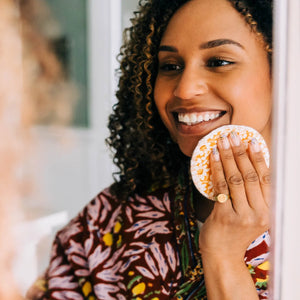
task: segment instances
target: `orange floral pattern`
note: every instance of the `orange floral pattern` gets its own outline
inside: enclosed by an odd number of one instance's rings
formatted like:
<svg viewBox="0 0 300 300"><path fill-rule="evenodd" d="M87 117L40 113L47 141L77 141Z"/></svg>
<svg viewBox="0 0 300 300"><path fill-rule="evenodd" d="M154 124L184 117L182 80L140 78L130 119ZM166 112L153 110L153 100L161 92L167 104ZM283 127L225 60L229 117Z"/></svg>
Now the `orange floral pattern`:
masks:
<svg viewBox="0 0 300 300"><path fill-rule="evenodd" d="M238 135L248 149L248 143L252 138L256 138L263 152L267 164L269 167L269 152L265 142L262 136L255 130L249 127L244 126L232 125L225 125L214 130L200 140L193 153L191 161L191 172L193 181L198 190L206 197L212 200L214 199L214 194L213 187L211 179L211 175L209 159L211 153L214 147L216 147L218 138L223 135L227 135L234 130Z"/></svg>

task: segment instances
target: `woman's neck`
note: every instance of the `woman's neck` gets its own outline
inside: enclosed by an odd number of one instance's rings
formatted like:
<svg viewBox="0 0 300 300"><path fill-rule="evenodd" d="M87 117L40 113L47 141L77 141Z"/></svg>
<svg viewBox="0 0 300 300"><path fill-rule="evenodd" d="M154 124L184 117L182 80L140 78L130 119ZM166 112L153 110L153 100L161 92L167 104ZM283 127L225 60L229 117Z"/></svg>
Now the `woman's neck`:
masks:
<svg viewBox="0 0 300 300"><path fill-rule="evenodd" d="M209 216L214 206L214 202L213 201L208 199L201 194L195 187L193 184L193 203L197 219L201 221L202 222L204 222L208 216Z"/></svg>

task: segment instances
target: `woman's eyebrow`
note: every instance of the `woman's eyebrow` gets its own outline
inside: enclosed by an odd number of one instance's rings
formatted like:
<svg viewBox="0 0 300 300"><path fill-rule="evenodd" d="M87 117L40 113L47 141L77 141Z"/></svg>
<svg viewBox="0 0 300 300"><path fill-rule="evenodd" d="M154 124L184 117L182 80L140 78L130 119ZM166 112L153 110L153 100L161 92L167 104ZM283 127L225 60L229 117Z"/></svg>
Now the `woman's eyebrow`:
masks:
<svg viewBox="0 0 300 300"><path fill-rule="evenodd" d="M237 46L243 49L245 48L239 43L233 40L229 39L215 39L217 40L213 40L206 42L205 42L200 45L200 49L207 49L216 47L229 44ZM178 52L178 50L176 47L167 45L161 45L158 50L159 51L174 52Z"/></svg>
<svg viewBox="0 0 300 300"><path fill-rule="evenodd" d="M217 40L213 40L206 42L205 42L200 45L200 49L205 49L212 48L228 44L231 44L239 47L243 49L245 48L239 43L233 40L229 39L215 39Z"/></svg>
<svg viewBox="0 0 300 300"><path fill-rule="evenodd" d="M161 45L158 50L159 51L174 52L178 52L178 49L176 47L172 46L165 45Z"/></svg>

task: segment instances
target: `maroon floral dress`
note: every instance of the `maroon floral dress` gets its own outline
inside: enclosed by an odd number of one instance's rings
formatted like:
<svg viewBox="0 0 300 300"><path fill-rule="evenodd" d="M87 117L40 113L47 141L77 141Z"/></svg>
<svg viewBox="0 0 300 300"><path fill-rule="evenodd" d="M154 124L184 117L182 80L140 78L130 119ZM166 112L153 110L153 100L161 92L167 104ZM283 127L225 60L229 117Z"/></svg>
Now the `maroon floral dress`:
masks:
<svg viewBox="0 0 300 300"><path fill-rule="evenodd" d="M181 191L176 188L160 189L145 196L136 195L125 202L121 202L110 194L109 189L103 191L85 207L81 213L70 222L67 226L57 233L53 246L50 264L43 278L39 279L29 293L29 299L50 299L63 300L70 299L74 300L115 299L121 300L130 299L138 300L143 299L155 300L172 299L206 299L206 295L203 271L197 242L199 233L199 227L193 215L193 208L189 197L182 196L187 191ZM260 299L268 299L267 283L269 235L267 231L250 245L245 256L245 262L253 278Z"/></svg>

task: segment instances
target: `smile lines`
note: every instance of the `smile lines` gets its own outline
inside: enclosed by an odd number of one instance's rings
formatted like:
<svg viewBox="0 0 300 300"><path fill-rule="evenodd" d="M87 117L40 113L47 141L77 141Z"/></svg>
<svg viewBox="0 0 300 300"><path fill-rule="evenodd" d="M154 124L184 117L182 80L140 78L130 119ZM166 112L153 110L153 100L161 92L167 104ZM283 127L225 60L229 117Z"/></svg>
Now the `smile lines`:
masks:
<svg viewBox="0 0 300 300"><path fill-rule="evenodd" d="M187 125L194 125L203 122L205 122L216 119L216 118L220 117L221 113L205 112L207 113L178 113L178 121Z"/></svg>

